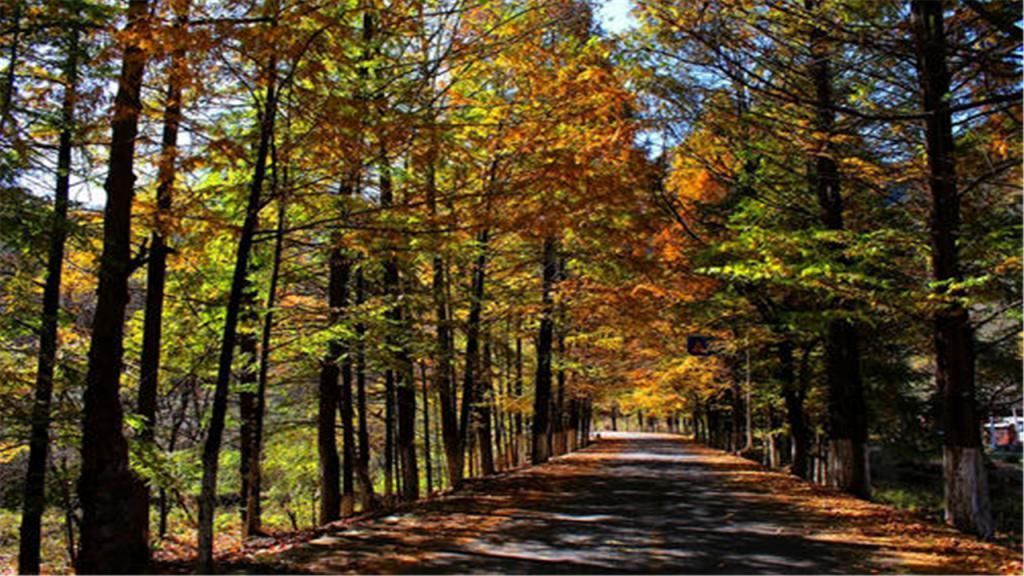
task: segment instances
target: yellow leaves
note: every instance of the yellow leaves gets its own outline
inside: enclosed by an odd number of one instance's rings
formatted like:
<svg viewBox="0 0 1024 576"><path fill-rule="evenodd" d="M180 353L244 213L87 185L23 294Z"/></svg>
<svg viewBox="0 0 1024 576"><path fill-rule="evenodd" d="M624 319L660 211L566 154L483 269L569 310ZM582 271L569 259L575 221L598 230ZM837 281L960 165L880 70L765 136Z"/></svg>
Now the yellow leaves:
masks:
<svg viewBox="0 0 1024 576"><path fill-rule="evenodd" d="M20 445L16 443L8 441L0 442L0 464L6 464L11 462L21 454L27 452L28 446L24 444Z"/></svg>
<svg viewBox="0 0 1024 576"><path fill-rule="evenodd" d="M689 211L698 203L712 204L721 201L728 191L727 187L713 177L708 168L701 164L691 156L679 154L673 158L673 165L666 183L667 190L681 201L684 210ZM712 138L694 137L694 144L704 149L699 156L716 158L724 172L735 161Z"/></svg>

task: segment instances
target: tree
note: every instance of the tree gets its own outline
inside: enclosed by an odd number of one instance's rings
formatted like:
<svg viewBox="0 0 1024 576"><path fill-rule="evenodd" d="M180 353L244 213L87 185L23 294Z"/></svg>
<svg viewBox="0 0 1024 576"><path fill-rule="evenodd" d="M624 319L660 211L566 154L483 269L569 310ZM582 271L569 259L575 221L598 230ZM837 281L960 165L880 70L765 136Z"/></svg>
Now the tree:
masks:
<svg viewBox="0 0 1024 576"><path fill-rule="evenodd" d="M213 524L216 505L219 458L227 407L227 399L237 337L238 322L247 285L252 245L261 205L262 190L267 172L267 163L277 110L277 58L272 54L264 70L266 88L260 120L258 141L243 223L238 242L230 290L227 303L220 348L217 376L210 419L202 454L203 475L199 500L198 537L198 571L205 573L214 572L213 541ZM272 2L268 9L272 21L277 22L276 7ZM334 404L330 404L332 415Z"/></svg>
<svg viewBox="0 0 1024 576"><path fill-rule="evenodd" d="M930 220L932 269L939 296L948 297L934 316L934 340L937 384L943 400L943 442L946 521L959 529L987 539L992 537L993 531L987 479L980 439L980 423L976 412L974 339L967 309L954 297L952 284L962 279L957 246L960 222L960 201L958 197L951 112L949 103L950 83L947 68L943 7L940 1L919 1L912 2L913 24L922 104L925 114L925 132L932 202Z"/></svg>
<svg viewBox="0 0 1024 576"><path fill-rule="evenodd" d="M100 261L97 301L92 330L83 412L81 467L78 489L82 510L80 549L76 568L79 573L136 573L145 571L149 558L145 508L139 506L145 487L129 466L128 447L122 428L123 414L119 396L120 373L122 368L125 309L129 299L128 278L139 263L131 252L131 216L135 182L134 155L141 105L140 96L147 55L142 43L148 29L146 0L131 0L128 5L124 39L122 65L114 107L107 179L104 186L107 196L104 218L103 251Z"/></svg>
<svg viewBox="0 0 1024 576"><path fill-rule="evenodd" d="M61 281L67 233L72 144L72 134L75 124L75 108L78 86L80 50L79 41L79 22L73 21L67 40L63 100L62 105L56 183L50 227L50 238L39 335L39 345L34 403L32 409L29 461L24 486L24 498L19 543L18 572L25 574L38 574L40 569L41 521L45 506L45 480L50 438L49 433L51 405L58 338L58 321ZM14 67L14 58L8 66Z"/></svg>

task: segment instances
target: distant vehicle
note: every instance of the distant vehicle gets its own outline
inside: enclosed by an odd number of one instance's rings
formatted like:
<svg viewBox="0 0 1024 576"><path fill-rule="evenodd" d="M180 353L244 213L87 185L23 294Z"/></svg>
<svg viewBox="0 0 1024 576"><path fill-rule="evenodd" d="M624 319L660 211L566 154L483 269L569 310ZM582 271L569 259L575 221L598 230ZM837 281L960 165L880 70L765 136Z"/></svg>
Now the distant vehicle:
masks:
<svg viewBox="0 0 1024 576"><path fill-rule="evenodd" d="M1001 451L1022 450L1022 437L1024 437L1024 417L1020 416L1009 416L1011 417L991 418L985 427L987 439L987 443L993 451Z"/></svg>

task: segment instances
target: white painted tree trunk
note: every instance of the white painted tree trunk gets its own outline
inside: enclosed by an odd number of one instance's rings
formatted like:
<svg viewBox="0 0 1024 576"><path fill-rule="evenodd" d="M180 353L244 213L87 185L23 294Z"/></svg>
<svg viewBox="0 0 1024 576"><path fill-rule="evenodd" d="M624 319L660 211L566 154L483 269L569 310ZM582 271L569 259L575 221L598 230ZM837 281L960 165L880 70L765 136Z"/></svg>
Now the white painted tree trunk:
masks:
<svg viewBox="0 0 1024 576"><path fill-rule="evenodd" d="M947 523L964 532L974 534L985 540L991 539L994 533L990 502L986 496L989 492L984 454L980 448L972 448L953 446L945 446L943 451L945 506L945 519Z"/></svg>

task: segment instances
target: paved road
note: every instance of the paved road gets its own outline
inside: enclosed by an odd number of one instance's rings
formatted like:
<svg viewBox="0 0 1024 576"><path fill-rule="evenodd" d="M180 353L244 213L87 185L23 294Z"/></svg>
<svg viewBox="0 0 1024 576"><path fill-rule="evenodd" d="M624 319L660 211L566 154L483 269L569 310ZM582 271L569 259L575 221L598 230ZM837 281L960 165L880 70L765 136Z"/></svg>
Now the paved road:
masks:
<svg viewBox="0 0 1024 576"><path fill-rule="evenodd" d="M670 435L605 433L602 439L581 452L555 459L551 463L480 482L463 492L416 506L416 510L352 524L278 556L280 570L313 572L406 573L613 573L632 572L697 573L819 573L893 571L898 567L879 563L872 546L814 539L816 532L828 530L828 518L801 513L756 485L731 483L726 480L750 467L735 460L723 460L715 453Z"/></svg>

